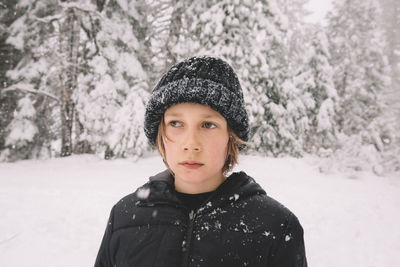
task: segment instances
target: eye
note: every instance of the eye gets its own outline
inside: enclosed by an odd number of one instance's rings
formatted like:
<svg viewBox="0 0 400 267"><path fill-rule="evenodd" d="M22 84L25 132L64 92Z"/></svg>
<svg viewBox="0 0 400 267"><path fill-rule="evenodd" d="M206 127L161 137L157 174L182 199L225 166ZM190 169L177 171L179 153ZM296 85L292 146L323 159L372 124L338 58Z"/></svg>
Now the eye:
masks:
<svg viewBox="0 0 400 267"><path fill-rule="evenodd" d="M203 122L203 127L209 129L213 129L217 127L214 123L210 122L205 122L204 124Z"/></svg>
<svg viewBox="0 0 400 267"><path fill-rule="evenodd" d="M171 122L167 123L173 127L181 127L182 125L182 123L178 121L169 121Z"/></svg>

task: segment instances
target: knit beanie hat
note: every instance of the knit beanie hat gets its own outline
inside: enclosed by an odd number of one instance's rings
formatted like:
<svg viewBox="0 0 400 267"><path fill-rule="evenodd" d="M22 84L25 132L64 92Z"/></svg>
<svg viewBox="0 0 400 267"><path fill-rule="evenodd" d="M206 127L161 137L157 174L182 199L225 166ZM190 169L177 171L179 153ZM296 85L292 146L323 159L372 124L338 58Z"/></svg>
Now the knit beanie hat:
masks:
<svg viewBox="0 0 400 267"><path fill-rule="evenodd" d="M151 145L155 145L156 141L159 124L164 113L168 108L176 104L188 102L208 106L220 113L226 119L229 126L235 133L238 137L244 141L248 141L249 129L247 112L246 113L242 90L237 76L230 65L226 62L220 59L211 57L194 57L183 61L172 67L161 79L154 89L146 108L144 127L145 133Z"/></svg>

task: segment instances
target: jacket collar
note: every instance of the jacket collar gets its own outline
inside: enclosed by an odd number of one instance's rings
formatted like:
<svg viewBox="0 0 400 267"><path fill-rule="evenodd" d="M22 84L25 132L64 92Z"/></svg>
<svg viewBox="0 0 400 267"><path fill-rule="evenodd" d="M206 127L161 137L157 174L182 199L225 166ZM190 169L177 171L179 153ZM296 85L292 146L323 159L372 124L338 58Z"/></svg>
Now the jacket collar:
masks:
<svg viewBox="0 0 400 267"><path fill-rule="evenodd" d="M256 183L253 178L249 176L244 172L235 172L230 175L215 191L199 210L204 211L214 207L221 207L241 199L254 195L259 195L266 194L259 184ZM144 185L142 189L145 188L149 190L147 198L140 200L141 205L152 206L159 204L166 204L183 207L183 205L177 196L174 186L174 178L168 169L149 178L149 182Z"/></svg>
<svg viewBox="0 0 400 267"><path fill-rule="evenodd" d="M150 182L155 181L164 181L168 183L172 183L174 182L174 178L168 169L155 175L150 177L149 180Z"/></svg>

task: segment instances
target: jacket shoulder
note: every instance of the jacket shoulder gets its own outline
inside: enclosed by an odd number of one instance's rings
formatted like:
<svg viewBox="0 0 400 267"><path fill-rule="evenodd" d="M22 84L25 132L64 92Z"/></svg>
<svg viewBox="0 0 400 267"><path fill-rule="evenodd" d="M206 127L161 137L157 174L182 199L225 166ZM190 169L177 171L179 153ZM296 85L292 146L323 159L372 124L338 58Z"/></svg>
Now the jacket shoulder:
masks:
<svg viewBox="0 0 400 267"><path fill-rule="evenodd" d="M259 207L265 211L261 213L268 216L269 216L281 218L287 218L293 216L294 216L294 214L291 210L281 203L275 199L270 196L266 195L260 195L257 200Z"/></svg>
<svg viewBox="0 0 400 267"><path fill-rule="evenodd" d="M152 179L150 178L148 182L141 186L134 192L125 196L118 201L113 208L114 222L114 230L130 227L148 226L148 225L168 223L171 219L170 213L169 215L160 212L166 208L161 209L167 203L169 207L173 207L177 205L177 198L173 196L173 186L170 181L161 179Z"/></svg>
<svg viewBox="0 0 400 267"><path fill-rule="evenodd" d="M268 195L264 189L256 181L253 177L249 176L243 172L237 173L242 177L243 181L247 181L241 187L238 197L240 201L236 204L239 206L244 206L250 213L250 217L254 216L261 217L268 219L274 218L278 220L285 220L293 216L294 216L293 212L281 203L272 197Z"/></svg>
<svg viewBox="0 0 400 267"><path fill-rule="evenodd" d="M114 205L112 210L113 220L113 232L119 229L128 227L132 226L136 226L146 224L139 219L142 218L143 209L141 208L139 204L142 200L147 198L150 193L150 189L149 182L148 182L138 188L133 192L123 197Z"/></svg>
<svg viewBox="0 0 400 267"><path fill-rule="evenodd" d="M134 191L133 192L126 195L116 202L114 206L114 209L123 209L127 207L129 205L130 207L133 203L134 204L141 199L141 197L145 198L149 192L149 182L146 183L139 187Z"/></svg>
<svg viewBox="0 0 400 267"><path fill-rule="evenodd" d="M278 228L283 228L287 225L293 221L298 222L296 215L288 208L280 202L273 198L265 194L261 194L259 195L255 195L251 197L246 201L246 205L250 212L249 217L257 217L262 221L267 222L269 227Z"/></svg>
<svg viewBox="0 0 400 267"><path fill-rule="evenodd" d="M122 198L116 203L115 207L126 207L126 203L136 203L137 201L144 200L148 199L151 193L153 194L161 190L165 189L166 185L171 183L173 178L168 170L159 173L153 176L149 177L149 181L137 188L134 192L127 195Z"/></svg>
<svg viewBox="0 0 400 267"><path fill-rule="evenodd" d="M274 262L271 266L301 266L306 267L307 263L305 254L304 241L304 230L297 216L290 210L282 204L273 198L266 195L264 195L260 198L261 206L264 211L259 213L262 220L267 220L269 221L262 226L265 230L265 235L271 236L274 240L272 249L270 253L271 261Z"/></svg>

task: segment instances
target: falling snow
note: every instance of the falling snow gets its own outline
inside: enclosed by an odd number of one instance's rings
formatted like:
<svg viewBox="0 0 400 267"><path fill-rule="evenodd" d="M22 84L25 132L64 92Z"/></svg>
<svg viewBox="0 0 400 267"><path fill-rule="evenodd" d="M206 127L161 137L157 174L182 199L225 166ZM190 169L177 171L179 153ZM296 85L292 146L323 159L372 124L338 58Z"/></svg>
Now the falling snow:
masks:
<svg viewBox="0 0 400 267"><path fill-rule="evenodd" d="M138 198L143 199L147 199L150 193L150 189L148 188L139 188L137 194Z"/></svg>

